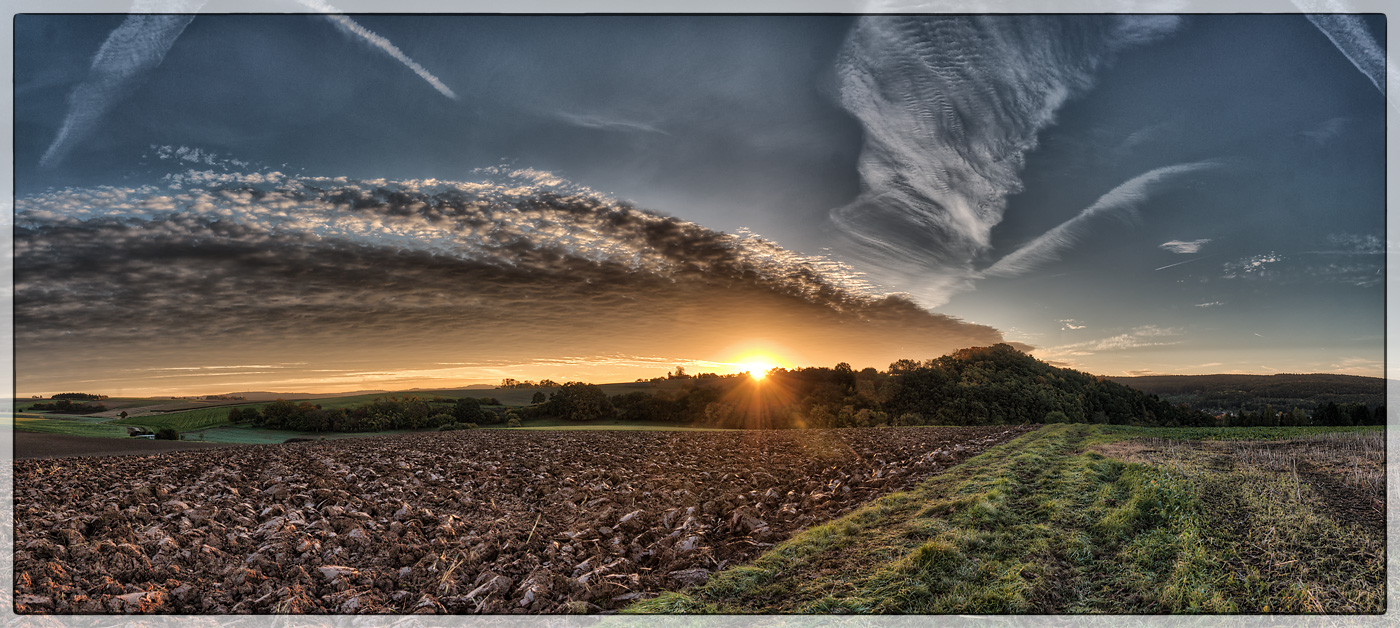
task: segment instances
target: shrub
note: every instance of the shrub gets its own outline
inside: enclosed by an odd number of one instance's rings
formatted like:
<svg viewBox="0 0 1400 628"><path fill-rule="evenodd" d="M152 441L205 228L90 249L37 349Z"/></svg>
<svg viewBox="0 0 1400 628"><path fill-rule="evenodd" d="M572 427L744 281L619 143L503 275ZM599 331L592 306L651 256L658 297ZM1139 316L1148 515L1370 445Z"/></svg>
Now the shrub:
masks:
<svg viewBox="0 0 1400 628"><path fill-rule="evenodd" d="M451 431L475 429L479 426L473 422L462 423L458 422L454 422L452 423L446 424L439 427L439 431Z"/></svg>
<svg viewBox="0 0 1400 628"><path fill-rule="evenodd" d="M180 435L178 431L171 427L163 427L156 431L155 436L156 439L171 440L180 440Z"/></svg>
<svg viewBox="0 0 1400 628"><path fill-rule="evenodd" d="M521 421L518 416L508 419L506 425L511 428L516 428L521 427Z"/></svg>

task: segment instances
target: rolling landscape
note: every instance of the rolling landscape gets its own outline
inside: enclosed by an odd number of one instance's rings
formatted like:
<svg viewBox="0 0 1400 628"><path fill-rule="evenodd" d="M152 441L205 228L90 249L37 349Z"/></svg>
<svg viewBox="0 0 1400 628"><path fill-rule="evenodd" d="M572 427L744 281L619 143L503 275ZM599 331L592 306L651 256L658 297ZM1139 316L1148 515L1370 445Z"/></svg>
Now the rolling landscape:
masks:
<svg viewBox="0 0 1400 628"><path fill-rule="evenodd" d="M343 14L321 2L300 2L304 14L201 13L202 2L176 3L164 14L22 14L15 17L14 361L10 393L13 569L3 575L13 623L112 615L224 616L389 615L1261 615L1375 617L1389 614L1386 335L1384 14L700 15Z"/></svg>

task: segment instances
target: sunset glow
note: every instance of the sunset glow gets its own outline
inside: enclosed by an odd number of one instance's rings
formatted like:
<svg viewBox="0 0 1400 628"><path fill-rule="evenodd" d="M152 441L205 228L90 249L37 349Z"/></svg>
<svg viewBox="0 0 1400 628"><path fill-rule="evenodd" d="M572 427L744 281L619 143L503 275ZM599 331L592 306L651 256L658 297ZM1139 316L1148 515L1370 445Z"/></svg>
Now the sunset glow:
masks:
<svg viewBox="0 0 1400 628"><path fill-rule="evenodd" d="M741 365L749 374L755 380L762 380L766 377L767 373L770 369L774 368L774 364L758 361L746 363Z"/></svg>
<svg viewBox="0 0 1400 628"><path fill-rule="evenodd" d="M462 388L515 379L629 383L671 372L728 374L848 363L856 371L1006 342L1052 364L1107 375L1294 372L1381 375L1384 365L1385 94L1303 16L1003 16L985 20L954 16L802 15L733 18L365 15L356 28L383 35L366 47L299 15L185 16L150 21L26 14L16 20L13 246L15 387L22 396L72 391L146 396ZM1371 38L1384 24L1372 16L1352 29ZM600 40L617 43L607 55L579 54ZM284 60L275 64L233 63L247 55ZM361 72L361 62L387 54L389 62ZM1220 61L1203 75L1200 59Z"/></svg>

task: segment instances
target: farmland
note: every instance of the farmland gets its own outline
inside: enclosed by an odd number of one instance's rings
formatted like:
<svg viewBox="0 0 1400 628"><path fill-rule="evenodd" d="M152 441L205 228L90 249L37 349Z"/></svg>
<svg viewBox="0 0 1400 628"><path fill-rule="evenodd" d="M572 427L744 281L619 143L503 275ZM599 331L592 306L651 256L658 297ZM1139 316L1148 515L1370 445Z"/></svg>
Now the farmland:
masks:
<svg viewBox="0 0 1400 628"><path fill-rule="evenodd" d="M182 452L149 456L16 461L15 465L16 605L21 612L160 612L215 613L324 612L592 612L617 609L664 591L702 583L716 570L748 561L800 530L841 515L882 494L908 489L972 456L1026 432L1026 426L779 431L562 431L480 430L223 448L217 454Z"/></svg>
<svg viewBox="0 0 1400 628"><path fill-rule="evenodd" d="M1254 435L1271 440L1245 440L1243 431L1180 430L1177 438L1161 438L1157 429L1051 425L983 454L908 491L885 496L836 521L804 531L749 564L718 573L702 585L677 593L669 592L628 609L633 612L762 613L1380 613L1385 608L1384 432L1376 429L1320 433L1311 429L1259 429Z"/></svg>

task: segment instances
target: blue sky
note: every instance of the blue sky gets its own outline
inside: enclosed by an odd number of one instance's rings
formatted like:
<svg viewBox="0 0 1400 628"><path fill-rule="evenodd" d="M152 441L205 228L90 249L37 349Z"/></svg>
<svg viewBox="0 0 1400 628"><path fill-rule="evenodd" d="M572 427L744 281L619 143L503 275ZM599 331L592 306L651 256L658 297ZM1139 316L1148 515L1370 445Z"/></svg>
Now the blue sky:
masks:
<svg viewBox="0 0 1400 628"><path fill-rule="evenodd" d="M901 17L889 16L432 16L206 15L166 18L20 15L15 30L16 291L19 392L99 385L132 390L341 389L523 377L624 379L660 374L676 362L716 371L757 350L785 363L872 366L1000 340L1020 343L1042 359L1096 373L1329 372L1381 375L1383 357L1385 101L1356 50L1386 39L1381 18L1353 18L1350 50L1302 15ZM64 356L80 345L103 359L26 362L26 351ZM350 333L366 340L353 350L325 340Z"/></svg>

